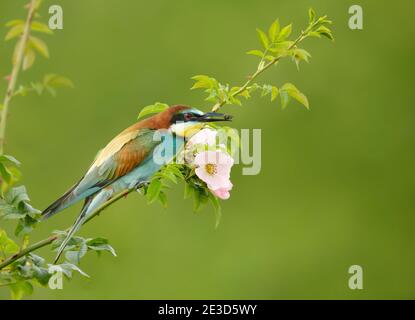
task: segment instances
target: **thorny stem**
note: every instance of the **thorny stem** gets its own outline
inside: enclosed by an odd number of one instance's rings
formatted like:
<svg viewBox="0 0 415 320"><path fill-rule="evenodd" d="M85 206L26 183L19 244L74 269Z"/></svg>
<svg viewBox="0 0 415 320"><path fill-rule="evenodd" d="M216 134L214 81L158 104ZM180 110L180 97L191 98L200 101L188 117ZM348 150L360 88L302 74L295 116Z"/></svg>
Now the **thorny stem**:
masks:
<svg viewBox="0 0 415 320"><path fill-rule="evenodd" d="M26 21L24 27L23 33L19 41L16 55L16 59L14 62L7 89L2 108L0 122L0 154L3 154L4 150L4 145L5 139L7 118L10 101L13 95L23 58L27 42L29 38L30 32L31 24L35 11L36 0L31 0L28 7L28 13Z"/></svg>

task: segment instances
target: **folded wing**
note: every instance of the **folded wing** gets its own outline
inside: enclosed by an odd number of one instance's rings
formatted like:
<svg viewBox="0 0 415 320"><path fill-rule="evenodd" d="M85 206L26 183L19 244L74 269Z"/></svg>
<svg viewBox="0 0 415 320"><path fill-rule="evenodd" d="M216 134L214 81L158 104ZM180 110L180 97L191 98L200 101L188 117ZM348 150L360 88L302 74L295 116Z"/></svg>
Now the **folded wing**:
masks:
<svg viewBox="0 0 415 320"><path fill-rule="evenodd" d="M77 202L96 193L106 186L132 171L135 168L147 157L160 142L160 141L153 139L155 130L151 129L140 129L132 131L125 131L113 139L105 148L101 150L89 169L79 182L71 188L61 197L44 210L42 215L47 218L59 212Z"/></svg>

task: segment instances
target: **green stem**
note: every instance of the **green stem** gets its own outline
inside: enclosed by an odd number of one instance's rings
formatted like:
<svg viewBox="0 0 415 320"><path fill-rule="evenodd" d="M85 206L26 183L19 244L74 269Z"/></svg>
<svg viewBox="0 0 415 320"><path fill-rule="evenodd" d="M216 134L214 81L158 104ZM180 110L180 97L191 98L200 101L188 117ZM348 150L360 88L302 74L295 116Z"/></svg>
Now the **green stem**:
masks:
<svg viewBox="0 0 415 320"><path fill-rule="evenodd" d="M16 57L13 66L4 100L0 118L0 154L4 154L4 145L5 139L7 118L9 105L15 89L15 87L19 73L28 39L29 39L31 24L35 11L35 6L36 0L31 0L29 5L27 18L24 27L23 33L19 41L18 46Z"/></svg>
<svg viewBox="0 0 415 320"><path fill-rule="evenodd" d="M257 77L272 66L276 64L283 56L277 56L262 67L258 67L256 72L250 76L248 80L235 92L231 96L232 98L237 96L246 90ZM302 31L298 38L288 47L288 51L292 49L300 42L307 37L307 34L316 26L317 22L316 22L311 25L304 31ZM213 112L215 112L221 108L227 102L224 100L219 103L215 104L212 109ZM259 66L262 64L263 60L262 58Z"/></svg>
<svg viewBox="0 0 415 320"><path fill-rule="evenodd" d="M0 270L4 268L12 263L17 260L36 250L37 250L50 244L58 238L57 234L51 236L25 248L25 249L11 256L2 262L0 264ZM126 196L130 193L136 189L128 189L122 192L121 192L114 197L107 201L94 211L84 223L85 224L98 215L105 209L115 202Z"/></svg>
<svg viewBox="0 0 415 320"><path fill-rule="evenodd" d="M11 256L7 259L0 263L0 270L4 268L15 261L28 254L31 252L50 244L55 240L57 239L57 235L54 235L50 237L42 240L30 246L29 246L15 254Z"/></svg>
<svg viewBox="0 0 415 320"><path fill-rule="evenodd" d="M16 282L9 282L11 283L6 283L0 284L0 288L3 287L4 287L18 283Z"/></svg>

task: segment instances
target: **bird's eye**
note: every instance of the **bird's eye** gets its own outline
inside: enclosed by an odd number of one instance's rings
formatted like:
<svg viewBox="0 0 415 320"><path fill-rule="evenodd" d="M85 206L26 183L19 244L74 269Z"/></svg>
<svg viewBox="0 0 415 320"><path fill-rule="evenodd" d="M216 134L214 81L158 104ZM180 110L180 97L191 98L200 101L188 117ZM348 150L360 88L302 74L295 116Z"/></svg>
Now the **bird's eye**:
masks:
<svg viewBox="0 0 415 320"><path fill-rule="evenodd" d="M191 113L185 113L184 115L184 119L187 121L191 120L193 116L192 115Z"/></svg>

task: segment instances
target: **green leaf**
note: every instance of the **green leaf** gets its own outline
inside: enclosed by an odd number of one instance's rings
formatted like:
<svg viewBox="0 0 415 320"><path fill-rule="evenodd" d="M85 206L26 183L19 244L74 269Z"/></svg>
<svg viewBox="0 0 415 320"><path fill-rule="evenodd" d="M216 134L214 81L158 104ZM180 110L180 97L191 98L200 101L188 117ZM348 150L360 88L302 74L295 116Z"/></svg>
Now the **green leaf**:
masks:
<svg viewBox="0 0 415 320"><path fill-rule="evenodd" d="M315 22L316 13L315 12L312 8L309 8L309 23L311 24Z"/></svg>
<svg viewBox="0 0 415 320"><path fill-rule="evenodd" d="M310 37L314 37L321 38L321 37L320 33L319 33L315 31L312 31L308 33L309 38Z"/></svg>
<svg viewBox="0 0 415 320"><path fill-rule="evenodd" d="M292 50L293 57L297 66L298 69L300 61L306 61L308 64L309 60L309 56L310 58L311 56L306 50L298 48Z"/></svg>
<svg viewBox="0 0 415 320"><path fill-rule="evenodd" d="M33 253L31 253L28 255L32 261L35 265L40 266L44 264L45 263L45 259Z"/></svg>
<svg viewBox="0 0 415 320"><path fill-rule="evenodd" d="M37 82L35 83L31 83L31 85L34 91L39 95L41 95L43 92L45 88L45 86L41 83Z"/></svg>
<svg viewBox="0 0 415 320"><path fill-rule="evenodd" d="M18 223L15 229L15 232L14 232L17 237L23 236L32 232L34 227L38 222L38 220L33 218L28 215L25 215L25 216L18 220Z"/></svg>
<svg viewBox="0 0 415 320"><path fill-rule="evenodd" d="M6 166L2 163L0 163L0 173L1 179L2 177L4 181L9 184L10 183L12 178L12 174Z"/></svg>
<svg viewBox="0 0 415 320"><path fill-rule="evenodd" d="M89 246L98 246L108 244L108 239L100 237L96 237L98 238L94 238L86 240L86 244Z"/></svg>
<svg viewBox="0 0 415 320"><path fill-rule="evenodd" d="M201 197L200 193L198 189L194 189L193 196L193 211L196 213L200 207L201 203Z"/></svg>
<svg viewBox="0 0 415 320"><path fill-rule="evenodd" d="M155 201L159 196L159 194L161 190L162 184L160 180L158 179L153 179L148 186L146 195L147 197L148 202L151 203Z"/></svg>
<svg viewBox="0 0 415 320"><path fill-rule="evenodd" d="M262 51L258 50L251 50L247 52L248 55L252 55L257 56L262 58L264 55L264 53Z"/></svg>
<svg viewBox="0 0 415 320"><path fill-rule="evenodd" d="M197 75L190 78L196 81L192 87L191 86L191 90L198 89L205 89L218 88L218 81L214 78L210 77L206 75Z"/></svg>
<svg viewBox="0 0 415 320"><path fill-rule="evenodd" d="M288 24L290 25L285 26L280 32L278 36L278 41L283 41L291 35L292 29L292 24Z"/></svg>
<svg viewBox="0 0 415 320"><path fill-rule="evenodd" d="M53 34L53 31L45 24L37 21L33 21L31 25L31 30L34 31L47 34Z"/></svg>
<svg viewBox="0 0 415 320"><path fill-rule="evenodd" d="M24 186L18 186L20 187L13 188L6 196L10 201L12 203L17 206L18 205L23 202L31 201Z"/></svg>
<svg viewBox="0 0 415 320"><path fill-rule="evenodd" d="M18 95L25 96L29 93L30 89L29 87L23 85L19 85L18 89L15 91L13 95L17 96Z"/></svg>
<svg viewBox="0 0 415 320"><path fill-rule="evenodd" d="M214 209L215 217L215 228L219 228L218 227L220 223L221 217L222 216L220 203L217 197L210 192L209 193L209 199L211 202Z"/></svg>
<svg viewBox="0 0 415 320"><path fill-rule="evenodd" d="M84 242L79 249L79 259L80 259L87 253L88 249L88 247L85 242Z"/></svg>
<svg viewBox="0 0 415 320"><path fill-rule="evenodd" d="M303 93L299 92L289 92L290 96L299 102L303 105L308 109L309 109L309 103L307 98Z"/></svg>
<svg viewBox="0 0 415 320"><path fill-rule="evenodd" d="M272 90L272 86L270 85L263 85L261 96L261 97L265 96L269 94L271 94Z"/></svg>
<svg viewBox="0 0 415 320"><path fill-rule="evenodd" d="M33 292L33 287L30 282L26 281L19 281L16 283L10 284L9 287L11 291L11 299L15 300L19 300L23 298L24 296L31 295Z"/></svg>
<svg viewBox="0 0 415 320"><path fill-rule="evenodd" d="M165 192L161 191L160 190L159 196L158 198L163 207L166 208L167 206L167 196Z"/></svg>
<svg viewBox="0 0 415 320"><path fill-rule="evenodd" d="M321 26L315 31L321 35L326 37L331 40L334 40L334 38L330 29L324 26Z"/></svg>
<svg viewBox="0 0 415 320"><path fill-rule="evenodd" d="M194 189L191 184L186 182L184 188L184 199L186 199L192 196L192 194L194 190Z"/></svg>
<svg viewBox="0 0 415 320"><path fill-rule="evenodd" d="M29 39L29 46L30 46L40 53L40 54L46 58L49 58L49 51L47 45L42 39L32 36Z"/></svg>
<svg viewBox="0 0 415 320"><path fill-rule="evenodd" d="M22 24L17 24L10 28L10 29L6 35L5 37L5 41L7 41L19 36L23 33L24 29L24 25Z"/></svg>
<svg viewBox="0 0 415 320"><path fill-rule="evenodd" d="M66 251L65 256L66 260L70 263L75 264L79 264L80 258L78 252L79 251Z"/></svg>
<svg viewBox="0 0 415 320"><path fill-rule="evenodd" d="M245 99L249 99L251 97L250 92L248 89L243 90L241 93L240 91L240 95L244 97Z"/></svg>
<svg viewBox="0 0 415 320"><path fill-rule="evenodd" d="M87 274L83 271L77 266L72 264L71 263L69 267L73 269L71 270L77 271L79 273L83 276L89 278L89 275Z"/></svg>
<svg viewBox="0 0 415 320"><path fill-rule="evenodd" d="M279 56L277 57L281 58L286 56L289 55L289 50L288 50L290 46L288 45L289 41L284 41L286 42L279 42L275 44L275 48L272 48L269 50L273 55L275 57ZM283 44L285 45L280 45Z"/></svg>
<svg viewBox="0 0 415 320"><path fill-rule="evenodd" d="M117 256L115 251L113 247L110 245L109 244L107 239L103 238L96 238L92 239L88 239L86 242L87 245L90 250L97 251L97 252L102 251L106 251L110 252L113 256Z"/></svg>
<svg viewBox="0 0 415 320"><path fill-rule="evenodd" d="M241 106L242 106L242 102L238 99L232 96L230 96L229 99L229 103L231 104L235 104Z"/></svg>
<svg viewBox="0 0 415 320"><path fill-rule="evenodd" d="M305 60L303 61L309 62L309 57L311 57L311 54L307 51L303 49L297 48L298 49L294 49L294 53L295 57L300 59L301 60Z"/></svg>
<svg viewBox="0 0 415 320"><path fill-rule="evenodd" d="M67 261L73 264L77 265L79 264L82 257L87 253L88 249L88 245L84 242L79 246L78 250L66 251L65 256Z"/></svg>
<svg viewBox="0 0 415 320"><path fill-rule="evenodd" d="M279 89L275 86L272 87L271 96L271 102L275 100L277 97L279 93Z"/></svg>
<svg viewBox="0 0 415 320"><path fill-rule="evenodd" d="M168 165L167 164L166 169L167 169L174 174L174 175L180 179L184 179L184 176L180 169L181 165L178 165L173 163Z"/></svg>
<svg viewBox="0 0 415 320"><path fill-rule="evenodd" d="M16 20L12 20L7 22L5 25L6 27L10 27L18 25L24 25L25 22L23 20L17 19Z"/></svg>
<svg viewBox="0 0 415 320"><path fill-rule="evenodd" d="M283 109L285 109L288 104L288 103L290 99L290 97L286 91L284 91L280 90L280 97L282 108Z"/></svg>
<svg viewBox="0 0 415 320"><path fill-rule="evenodd" d="M45 286L47 285L51 275L48 271L48 269L34 265L32 268L33 270L33 277L37 280L40 285Z"/></svg>
<svg viewBox="0 0 415 320"><path fill-rule="evenodd" d="M28 69L32 66L34 62L36 57L35 52L35 51L29 48L28 48L25 53L23 59L23 64L22 66L23 70L27 70Z"/></svg>
<svg viewBox="0 0 415 320"><path fill-rule="evenodd" d="M68 78L60 75L54 74L46 74L43 79L43 85L46 87L60 88L64 87L68 87L73 88L74 86L73 82Z"/></svg>
<svg viewBox="0 0 415 320"><path fill-rule="evenodd" d="M49 269L53 267L57 267L60 268L63 273L69 278L73 277L72 276L72 271L76 271L80 273L82 275L89 278L89 275L84 272L77 266L71 263L66 262L59 265L48 265L49 267Z"/></svg>
<svg viewBox="0 0 415 320"><path fill-rule="evenodd" d="M36 224L37 224L40 217L40 211L33 208L29 203L29 198L27 194L26 190L24 186L20 186L11 189L7 191L4 196L4 199L0 199L0 215L4 219L18 219L18 223L15 231L15 235L18 236L26 234L32 231Z"/></svg>
<svg viewBox="0 0 415 320"><path fill-rule="evenodd" d="M201 207L201 206L207 203L209 199L209 194L210 192L205 185L198 185L196 189L195 187L194 194L194 209L193 207L195 214Z"/></svg>
<svg viewBox="0 0 415 320"><path fill-rule="evenodd" d="M172 163L162 167L162 169L154 176L157 177L162 178L162 184L167 186L166 182L163 180L167 180L175 184L179 183L178 182L177 179L184 179L184 177L182 173L179 168L180 165L173 163Z"/></svg>
<svg viewBox="0 0 415 320"><path fill-rule="evenodd" d="M260 30L262 29L257 28L256 30L258 34L259 39L264 48L267 49L269 46L269 40L267 36L264 31Z"/></svg>
<svg viewBox="0 0 415 320"><path fill-rule="evenodd" d="M15 158L13 156L7 155L0 155L0 163L10 164L17 167L20 166L21 163Z"/></svg>
<svg viewBox="0 0 415 320"><path fill-rule="evenodd" d="M302 93L291 83L286 83L281 87L281 91L282 91L288 94L288 95L296 100L302 104L308 109L309 109L309 103L307 97Z"/></svg>
<svg viewBox="0 0 415 320"><path fill-rule="evenodd" d="M275 53L279 53L281 51L288 50L291 46L293 43L293 41L283 41L275 43L274 47L269 49L269 51Z"/></svg>
<svg viewBox="0 0 415 320"><path fill-rule="evenodd" d="M278 19L273 22L268 31L268 33L271 43L275 42L277 36L280 30L279 20Z"/></svg>
<svg viewBox="0 0 415 320"><path fill-rule="evenodd" d="M102 245L94 247L90 247L90 249L98 252L101 251L105 251L110 252L115 258L117 255L114 249L111 245L107 244L106 245Z"/></svg>
<svg viewBox="0 0 415 320"><path fill-rule="evenodd" d="M163 170L165 171L160 172L160 177L164 178L164 179L169 181L175 184L179 183L178 182L175 174L172 172L168 170Z"/></svg>
<svg viewBox="0 0 415 320"><path fill-rule="evenodd" d="M8 237L6 231L0 229L0 252L1 252L5 255L13 254L19 251L19 247L13 240Z"/></svg>
<svg viewBox="0 0 415 320"><path fill-rule="evenodd" d="M165 110L169 107L168 105L164 103L156 102L155 104L144 107L140 112L137 119L139 119L147 115L161 112Z"/></svg>

